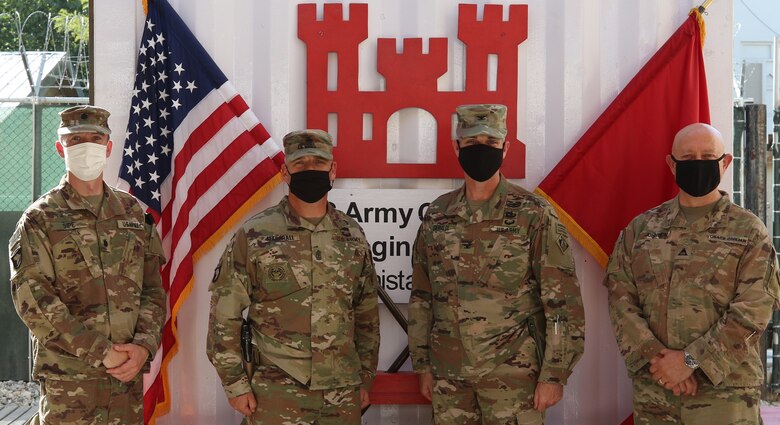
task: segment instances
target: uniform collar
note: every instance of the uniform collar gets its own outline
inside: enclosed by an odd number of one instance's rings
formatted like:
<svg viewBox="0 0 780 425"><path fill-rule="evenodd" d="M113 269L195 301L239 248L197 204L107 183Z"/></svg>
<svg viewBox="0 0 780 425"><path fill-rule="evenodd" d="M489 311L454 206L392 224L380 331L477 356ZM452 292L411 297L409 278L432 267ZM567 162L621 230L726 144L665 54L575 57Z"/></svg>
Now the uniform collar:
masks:
<svg viewBox="0 0 780 425"><path fill-rule="evenodd" d="M340 220L336 217L335 208L329 201L327 204L326 209L326 213L322 220L315 226L307 220L303 219L294 211L289 202L288 196L284 196L280 203L288 230L300 229L302 228L311 231L325 231L340 228L337 224Z"/></svg>
<svg viewBox="0 0 780 425"><path fill-rule="evenodd" d="M701 219L692 224L688 223L683 212L679 202L679 195L670 202L668 213L665 220L669 227L685 228L689 228L694 231L702 231L711 228L725 227L728 224L723 220L731 203L729 195L723 191L719 191L721 197L710 212Z"/></svg>
<svg viewBox="0 0 780 425"><path fill-rule="evenodd" d="M92 212L92 206L83 196L79 194L67 180L67 176L63 176L60 181L58 188L67 206L73 210L86 210ZM103 188L103 196L104 198L98 213L98 218L105 219L124 214L125 210L119 199L110 187L104 182L102 182Z"/></svg>
<svg viewBox="0 0 780 425"><path fill-rule="evenodd" d="M498 220L502 218L508 190L508 182L501 174L499 183L491 197L487 200L481 209L472 213L469 209L468 202L466 195L466 188L465 183L459 190L453 201L446 207L445 214L451 216L458 216L472 223L475 223L487 220Z"/></svg>

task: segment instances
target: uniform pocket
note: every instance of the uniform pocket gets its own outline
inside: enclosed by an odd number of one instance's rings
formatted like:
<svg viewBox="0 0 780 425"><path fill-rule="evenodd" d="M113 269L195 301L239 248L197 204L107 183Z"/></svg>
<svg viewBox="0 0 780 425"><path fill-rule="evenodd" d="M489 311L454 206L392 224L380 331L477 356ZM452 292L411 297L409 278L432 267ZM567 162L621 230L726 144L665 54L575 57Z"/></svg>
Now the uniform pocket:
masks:
<svg viewBox="0 0 780 425"><path fill-rule="evenodd" d="M92 251L91 247L96 246L97 236L92 230L84 228L62 231L53 231L48 235L52 245L52 256L57 278L56 289L63 295L77 290L85 281L102 276L102 271L97 257Z"/></svg>
<svg viewBox="0 0 780 425"><path fill-rule="evenodd" d="M41 424L65 424L84 425L92 423L96 418L96 406L98 393L97 382L93 380L71 381L48 379L42 382L42 396L39 413Z"/></svg>
<svg viewBox="0 0 780 425"><path fill-rule="evenodd" d="M123 247L121 254L121 262L119 265L119 274L127 278L133 282L139 287L141 286L143 281L144 265L144 232L140 230L121 230L112 241L107 244L115 248ZM120 254L119 252L109 252L109 256Z"/></svg>
<svg viewBox="0 0 780 425"><path fill-rule="evenodd" d="M486 254L480 281L485 282L488 289L513 297L517 297L532 290L533 286L529 276L530 272L529 261L529 252L530 242L528 238L519 236L511 237L499 236Z"/></svg>
<svg viewBox="0 0 780 425"><path fill-rule="evenodd" d="M270 301L283 298L302 289L302 287L295 276L289 262L271 262L266 264L261 264L257 269L258 277L257 281L262 283L262 287L266 294L264 299Z"/></svg>

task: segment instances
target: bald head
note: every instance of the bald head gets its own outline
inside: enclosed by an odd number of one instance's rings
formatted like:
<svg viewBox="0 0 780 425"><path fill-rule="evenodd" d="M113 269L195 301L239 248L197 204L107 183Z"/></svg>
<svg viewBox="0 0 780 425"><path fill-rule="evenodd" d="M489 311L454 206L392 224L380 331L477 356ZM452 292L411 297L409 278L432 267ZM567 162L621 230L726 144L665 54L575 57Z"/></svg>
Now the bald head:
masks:
<svg viewBox="0 0 780 425"><path fill-rule="evenodd" d="M695 123L687 126L680 130L675 136L671 152L675 159L681 160L702 159L715 159L720 157L724 152L724 145L721 133L716 129L710 125L702 123Z"/></svg>
<svg viewBox="0 0 780 425"><path fill-rule="evenodd" d="M721 196L717 189L719 182L732 160L732 156L724 153L724 145L721 133L712 126L702 123L695 123L685 127L677 133L673 142L671 155L667 155L666 161L680 189L680 201L681 205L694 207L706 205L717 201Z"/></svg>

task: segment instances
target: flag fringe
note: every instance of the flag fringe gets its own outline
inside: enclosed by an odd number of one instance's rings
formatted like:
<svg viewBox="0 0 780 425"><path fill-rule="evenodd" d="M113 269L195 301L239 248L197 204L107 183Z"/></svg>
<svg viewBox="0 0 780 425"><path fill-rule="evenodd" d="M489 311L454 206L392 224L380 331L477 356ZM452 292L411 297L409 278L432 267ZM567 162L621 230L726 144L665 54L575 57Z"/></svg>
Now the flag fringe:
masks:
<svg viewBox="0 0 780 425"><path fill-rule="evenodd" d="M689 16L694 16L697 21L700 33L700 38L701 48L703 49L705 41L706 35L706 27L704 19L701 13L698 8L694 8L690 10Z"/></svg>
<svg viewBox="0 0 780 425"><path fill-rule="evenodd" d="M230 216L220 227L193 255L193 264L195 264L221 240L229 230L239 223L244 217L260 200L268 195L282 180L281 173L278 172L261 187ZM194 275L187 283L171 310L171 328L174 338L174 342L171 348L161 361L160 373L165 397L163 401L155 404L154 412L149 420L149 425L155 425L156 419L170 412L171 401L167 370L170 362L178 351L178 330L175 320L181 307L192 291L194 280Z"/></svg>
<svg viewBox="0 0 780 425"><path fill-rule="evenodd" d="M599 245L570 215L547 194L541 188L537 187L534 192L546 199L556 210L562 223L566 226L571 235L590 253L601 267L606 269L609 257Z"/></svg>

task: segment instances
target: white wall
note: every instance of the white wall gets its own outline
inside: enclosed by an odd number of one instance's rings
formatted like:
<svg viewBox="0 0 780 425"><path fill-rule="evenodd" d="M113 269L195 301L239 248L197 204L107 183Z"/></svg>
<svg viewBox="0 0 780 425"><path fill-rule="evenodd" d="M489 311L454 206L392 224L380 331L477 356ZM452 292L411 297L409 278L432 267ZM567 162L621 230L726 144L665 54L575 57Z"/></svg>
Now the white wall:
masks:
<svg viewBox="0 0 780 425"><path fill-rule="evenodd" d="M518 111L519 138L527 144L527 178L517 182L532 190L650 57L683 22L690 8L699 4L688 0L529 0L529 37L520 47ZM171 3L277 141L290 130L305 128L305 49L296 35L296 2L280 0L171 0ZM604 272L578 244L575 251L586 311L586 352L566 390L565 400L549 412L547 424L586 425L618 424L631 413L630 389L608 320L605 289L600 285ZM209 297L207 286L225 239L195 267L195 288L179 314L180 352L171 364L172 412L158 424L237 424L240 418L232 413L204 351ZM111 125L119 136L127 122L137 47L145 17L139 1L105 0L95 1L95 103L112 111ZM379 76L375 71L376 37L449 37L454 57L450 59L450 70L439 83L454 86L463 75L462 50L456 46L457 2L449 0L369 0L369 39L361 45L360 87L378 88ZM713 124L722 130L727 141L731 139L732 0L715 1L706 17L708 33L705 51ZM428 424L428 408L373 407L364 419L366 424ZM459 180L354 180L336 182L340 188L377 187L387 188L457 187ZM379 368L386 368L406 340L387 312L382 310L382 352ZM117 175L121 149L115 149L105 175ZM257 207L257 211L276 203L284 191L279 187ZM507 0L475 3L511 3Z"/></svg>

